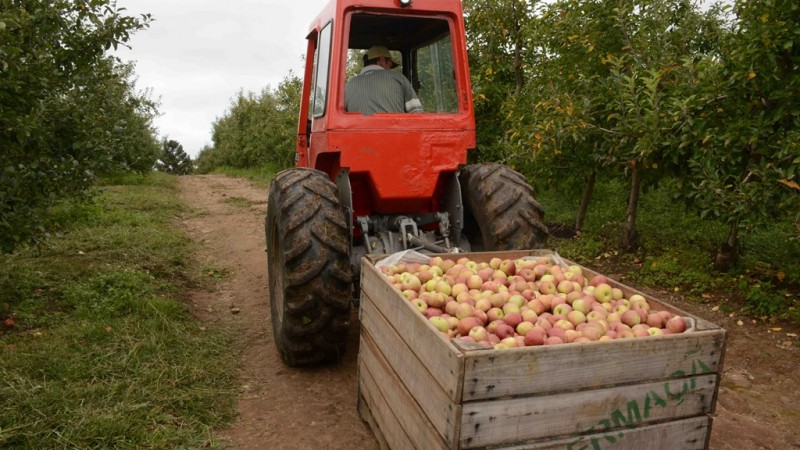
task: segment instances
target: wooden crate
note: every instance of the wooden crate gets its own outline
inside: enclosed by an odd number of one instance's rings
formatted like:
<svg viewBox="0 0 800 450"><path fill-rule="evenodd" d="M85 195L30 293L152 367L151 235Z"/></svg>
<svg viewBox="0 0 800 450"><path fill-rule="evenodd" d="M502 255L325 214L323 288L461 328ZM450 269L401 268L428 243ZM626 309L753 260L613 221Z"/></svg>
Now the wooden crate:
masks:
<svg viewBox="0 0 800 450"><path fill-rule="evenodd" d="M426 450L487 448L518 449L625 449L682 450L707 448L724 355L725 330L611 279L611 284L624 290L626 298L634 293L643 294L654 309L664 309L695 319L695 331L681 334L598 342L506 349L468 348L438 332L388 281L376 268L373 256L362 259L360 316L361 328L358 369L359 411L384 448ZM542 254L540 251L465 254L475 261L488 261L491 257L510 258ZM589 279L597 273L582 267ZM454 259L463 255L440 255Z"/></svg>

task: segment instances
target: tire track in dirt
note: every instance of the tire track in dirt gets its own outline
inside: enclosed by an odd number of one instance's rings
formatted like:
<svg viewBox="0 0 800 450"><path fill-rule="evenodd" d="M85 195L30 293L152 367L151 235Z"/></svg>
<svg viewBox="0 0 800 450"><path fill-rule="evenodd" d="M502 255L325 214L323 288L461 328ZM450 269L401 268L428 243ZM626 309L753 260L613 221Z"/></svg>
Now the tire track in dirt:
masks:
<svg viewBox="0 0 800 450"><path fill-rule="evenodd" d="M264 231L263 224L268 190L254 187L249 181L218 175L199 175L179 177L182 200L196 211L180 222L189 237L198 243L197 266L225 269L229 275L216 292L199 291L191 293L191 303L197 316L213 325L232 326L241 337L236 350L240 353L241 366L239 374L240 392L238 403L239 416L230 428L220 432L233 449L349 449L370 450L379 448L368 427L360 418L357 411L357 386L356 367L359 330L355 307L345 356L338 365L298 369L285 366L281 361L273 342L269 310Z"/></svg>

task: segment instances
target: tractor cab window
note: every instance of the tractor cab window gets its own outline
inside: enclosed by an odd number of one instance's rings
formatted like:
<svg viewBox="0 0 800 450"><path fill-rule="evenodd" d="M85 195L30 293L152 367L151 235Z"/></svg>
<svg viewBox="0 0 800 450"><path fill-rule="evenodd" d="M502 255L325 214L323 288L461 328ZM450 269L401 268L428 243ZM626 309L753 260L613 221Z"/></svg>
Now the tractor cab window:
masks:
<svg viewBox="0 0 800 450"><path fill-rule="evenodd" d="M313 78L312 87L313 91L312 96L312 116L316 118L324 115L328 88L328 78L330 57L331 41L331 32L332 26L329 22L321 31L317 47L314 56Z"/></svg>
<svg viewBox="0 0 800 450"><path fill-rule="evenodd" d="M361 72L364 62L364 56L369 48L375 45L385 46L398 66L392 70L402 73L409 81L421 103L425 113L456 113L459 109L459 99L455 74L450 22L444 18L412 17L398 15L355 12L349 15L349 30L348 55L345 80L350 80Z"/></svg>

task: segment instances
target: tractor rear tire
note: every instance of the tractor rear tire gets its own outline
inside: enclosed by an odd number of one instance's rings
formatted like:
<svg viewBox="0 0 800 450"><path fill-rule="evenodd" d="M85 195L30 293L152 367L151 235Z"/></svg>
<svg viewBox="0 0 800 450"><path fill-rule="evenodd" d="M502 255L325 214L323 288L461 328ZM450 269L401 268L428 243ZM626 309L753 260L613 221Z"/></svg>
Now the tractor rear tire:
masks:
<svg viewBox="0 0 800 450"><path fill-rule="evenodd" d="M346 225L335 185L323 172L306 168L293 168L279 173L270 184L267 213L265 223L272 326L276 346L284 362L290 366L312 365L338 361L344 352L350 323L352 296L352 282L349 252L350 231Z"/></svg>
<svg viewBox="0 0 800 450"><path fill-rule="evenodd" d="M469 242L472 251L487 251L520 250L542 248L546 245L548 231L543 222L544 210L534 197L533 190L522 175L506 166L495 163L486 163L466 166L460 172L459 179L462 189L462 200L465 210L465 218L464 235Z"/></svg>

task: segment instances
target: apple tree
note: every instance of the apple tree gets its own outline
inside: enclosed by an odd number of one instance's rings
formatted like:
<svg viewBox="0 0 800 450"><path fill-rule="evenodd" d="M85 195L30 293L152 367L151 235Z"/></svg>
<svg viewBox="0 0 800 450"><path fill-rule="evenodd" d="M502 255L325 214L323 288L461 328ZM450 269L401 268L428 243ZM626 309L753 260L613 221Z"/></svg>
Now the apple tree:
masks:
<svg viewBox="0 0 800 450"><path fill-rule="evenodd" d="M108 55L108 50L127 43L131 34L148 26L150 15L135 17L128 15L111 0L71 1L0 0L0 105L0 185L0 249L7 252L45 233L48 208L61 199L84 195L98 174L129 170L151 170L158 148L152 124L156 105L147 99L146 93L137 92L132 81L132 67L122 65Z"/></svg>
<svg viewBox="0 0 800 450"><path fill-rule="evenodd" d="M276 88L266 87L259 94L239 92L226 114L214 122L212 132L212 146L202 150L198 156L198 166L200 171L208 171L218 167L226 166L240 168L260 167L266 164L281 168L289 167L294 163L297 123L302 85L302 81L296 76L290 73Z"/></svg>
<svg viewBox="0 0 800 450"><path fill-rule="evenodd" d="M507 134L508 128L506 106L509 99L522 92L530 76L526 59L530 50L531 36L536 1L466 0L463 3L472 81L474 104L477 120L478 151L476 156L482 160L502 161L514 165L519 161L513 161L516 154L508 151Z"/></svg>
<svg viewBox="0 0 800 450"><path fill-rule="evenodd" d="M694 70L694 57L712 49L720 26L714 9L704 13L686 0L625 2L563 0L546 6L537 21L535 40L540 44L541 57L528 89L519 98L517 130L526 130L516 147L532 154L540 162L536 167L553 168L587 179L577 224L579 228L588 203L595 174L602 173L626 177L631 185L622 243L624 249L633 250L638 247L636 216L640 191L655 184L679 165L681 160L674 152L671 140L675 123L669 111L686 96L684 79Z"/></svg>
<svg viewBox="0 0 800 450"><path fill-rule="evenodd" d="M715 263L717 269L726 271L737 261L740 245L740 230L748 230L778 218L794 217L794 221L800 221L800 101L800 0L739 0L733 3L730 31L721 42L719 54L705 60L692 83L697 101L691 114L693 118L681 133L679 146L692 149L688 161L690 169L680 181L685 196L703 217L718 219L729 225L728 239L719 246Z"/></svg>

